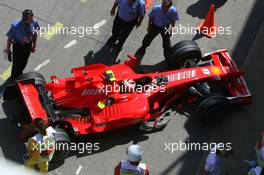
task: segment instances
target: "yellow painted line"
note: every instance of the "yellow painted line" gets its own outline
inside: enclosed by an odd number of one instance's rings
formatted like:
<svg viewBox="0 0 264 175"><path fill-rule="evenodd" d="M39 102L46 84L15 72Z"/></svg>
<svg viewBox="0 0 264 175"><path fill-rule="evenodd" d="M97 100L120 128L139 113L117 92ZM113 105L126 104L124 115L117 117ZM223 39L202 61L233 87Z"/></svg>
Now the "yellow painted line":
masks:
<svg viewBox="0 0 264 175"><path fill-rule="evenodd" d="M88 1L86 0L80 0L80 2L85 3Z"/></svg>
<svg viewBox="0 0 264 175"><path fill-rule="evenodd" d="M11 66L3 72L0 76L1 79L6 80L10 77L11 73L12 66Z"/></svg>
<svg viewBox="0 0 264 175"><path fill-rule="evenodd" d="M57 23L49 28L48 27L48 31L44 34L43 38L47 40L50 40L54 35L59 33L59 32L64 26L64 24L59 22L57 22Z"/></svg>

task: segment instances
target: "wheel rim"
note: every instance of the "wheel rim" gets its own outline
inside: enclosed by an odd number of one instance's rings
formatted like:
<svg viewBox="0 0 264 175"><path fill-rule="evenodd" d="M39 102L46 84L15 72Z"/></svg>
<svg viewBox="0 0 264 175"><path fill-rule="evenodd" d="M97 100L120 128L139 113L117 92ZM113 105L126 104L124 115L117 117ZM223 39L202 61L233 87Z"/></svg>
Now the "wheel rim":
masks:
<svg viewBox="0 0 264 175"><path fill-rule="evenodd" d="M162 116L152 121L147 121L142 123L140 127L140 129L146 131L150 131L154 129L155 131L155 129L159 129L163 128L167 125L170 120L170 115L167 116L165 115Z"/></svg>

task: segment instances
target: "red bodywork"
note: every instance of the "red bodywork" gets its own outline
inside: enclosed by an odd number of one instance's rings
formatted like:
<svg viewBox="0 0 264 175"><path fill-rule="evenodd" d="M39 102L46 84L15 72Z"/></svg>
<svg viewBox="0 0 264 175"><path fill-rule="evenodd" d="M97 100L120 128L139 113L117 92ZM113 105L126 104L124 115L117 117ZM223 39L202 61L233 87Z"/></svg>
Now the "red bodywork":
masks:
<svg viewBox="0 0 264 175"><path fill-rule="evenodd" d="M178 98L193 84L203 81L207 81L213 83L220 83L225 86L231 95L228 99L234 103L239 103L246 104L251 102L251 96L241 72L230 57L226 50L221 50L208 55L213 62L213 66L204 66L158 73L138 74L134 72L132 68L133 64L133 58L124 64L119 64L108 66L101 64L96 64L72 69L73 76L69 78L59 78L52 76L52 82L45 85L45 89L53 94L54 105L67 109L77 108L82 109L86 108L90 110L90 116L75 116L69 117L63 120L71 125L77 135L87 134L101 132L122 128L158 117ZM169 82L164 86L151 91L127 93L113 92L106 93L99 90L104 86L112 87L127 79L134 80L138 80L146 78L152 80L160 76L166 76ZM32 119L41 118L48 120L48 116L39 99L38 91L33 84L21 81L18 84L29 112ZM115 99L115 103L102 109L97 106L99 100L103 102L110 97ZM115 74L116 81L107 81L104 74L107 70L111 70ZM216 82L215 78L219 79Z"/></svg>

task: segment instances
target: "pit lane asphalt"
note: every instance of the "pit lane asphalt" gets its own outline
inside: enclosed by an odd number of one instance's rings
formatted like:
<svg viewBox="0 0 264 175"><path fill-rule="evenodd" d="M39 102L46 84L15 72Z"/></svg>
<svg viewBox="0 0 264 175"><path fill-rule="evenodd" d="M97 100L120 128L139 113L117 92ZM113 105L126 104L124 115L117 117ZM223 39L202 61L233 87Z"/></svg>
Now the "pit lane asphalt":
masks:
<svg viewBox="0 0 264 175"><path fill-rule="evenodd" d="M90 63L94 63L99 61L111 65L114 61L100 51L103 46L110 35L113 17L110 17L109 12L113 2L104 0L88 0L84 3L77 0L48 0L44 1L36 0L0 0L0 43L1 41L0 50L4 49L6 41L5 33L14 19L20 18L22 11L27 8L33 9L35 15L41 26L53 25L60 22L69 27L72 26L80 27L87 26L91 27L105 19L107 23L99 29L100 35L87 35L83 38L76 35L57 35L48 41L41 37L38 41L38 47L36 53L31 55L26 71L30 71L49 58L50 63L39 70L47 79L52 75L56 75L60 77L70 76L70 68L80 66ZM200 123L183 115L177 114L172 117L168 126L161 132L147 134L143 134L127 131L118 133L108 134L97 139L100 143L101 147L100 151L90 155L84 154L73 155L67 159L65 163L55 170L51 171L50 174L57 175L57 174L72 175L76 174L77 169L82 165L82 168L79 174L105 175L112 174L114 166L122 159L126 159L126 148L132 143L137 143L143 147L145 151L145 160L150 166L151 174L158 175L179 175L190 175L195 173L204 154L202 151L178 151L173 154L165 150L165 143L182 141L189 142L196 142L200 143L210 141L212 134L215 130L219 132L220 128L225 128L225 122L215 129L201 125ZM228 0L230 1L218 0L214 0L217 5L216 18L216 22L221 26L232 26L232 35L218 35L215 39L199 38L197 41L201 48L203 53L225 48L229 50L234 54L242 52L246 53L236 58L242 64L246 58L250 48L244 48L236 49L242 34L255 3L261 1ZM2 108L0 111L0 145L2 152L1 156L17 162L22 162L23 149L21 149L24 144L17 140L17 128L9 122ZM209 8L210 1L198 0L176 1L175 3L180 15L180 20L177 24L196 26L206 14ZM142 69L147 70L158 70L166 68L163 63L161 38L157 37L149 48L142 62ZM145 18L144 22L139 29L135 29L127 41L123 50L118 58L122 63L126 58L127 53L135 53L138 48L146 32L147 18ZM185 35L178 35L172 38L172 44L185 39L192 39L195 34L189 34ZM0 74L6 71L11 64L0 58ZM76 38L77 44L67 49L63 47ZM221 138L226 142L228 139L228 133L224 133ZM258 27L252 28L256 30L251 30L251 34L257 33ZM243 117L248 117L249 113L245 113ZM230 114L230 119L237 114ZM247 40L242 44L246 44L251 41ZM250 85L254 86L252 81L249 81ZM253 34L253 38L249 37L248 39L256 39ZM0 84L4 83L4 80L0 80ZM248 111L245 107L243 110Z"/></svg>

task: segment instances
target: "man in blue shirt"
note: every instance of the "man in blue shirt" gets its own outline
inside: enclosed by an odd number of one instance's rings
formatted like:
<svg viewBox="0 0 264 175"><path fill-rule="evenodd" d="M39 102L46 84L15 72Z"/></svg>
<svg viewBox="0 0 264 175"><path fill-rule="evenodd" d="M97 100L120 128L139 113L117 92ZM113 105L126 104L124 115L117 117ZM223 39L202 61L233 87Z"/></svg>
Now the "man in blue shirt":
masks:
<svg viewBox="0 0 264 175"><path fill-rule="evenodd" d="M9 30L6 35L8 37L7 41L7 45L5 51L8 54L12 53L11 52L11 45L13 45L13 63L11 76L11 80L14 81L19 75L23 74L23 71L26 66L31 52L34 53L36 49L37 33L40 27L39 28L38 22L33 20L33 14L32 10L27 9L23 12L22 17L22 19L18 20L15 21L11 26Z"/></svg>
<svg viewBox="0 0 264 175"><path fill-rule="evenodd" d="M145 2L144 0L115 0L115 2L110 12L113 17L115 14L116 9L118 6L118 11L116 15L115 19L113 23L112 35L110 39L108 40L113 43L114 43L118 40L119 41L118 45L119 51L122 49L123 45L135 26L136 26L137 29L141 24L144 17L146 13L146 9Z"/></svg>
<svg viewBox="0 0 264 175"><path fill-rule="evenodd" d="M173 3L172 0L163 0L161 4L155 6L152 10L149 15L149 21L147 30L148 32L146 36L144 38L142 43L142 47L139 49L142 54L144 54L146 49L151 43L155 37L159 34L161 34L163 40L164 56L166 57L171 47L171 43L170 39L171 35L171 28L175 26L176 20L179 20L178 13L175 7L173 7Z"/></svg>

